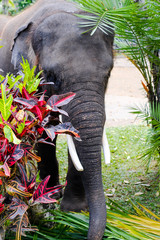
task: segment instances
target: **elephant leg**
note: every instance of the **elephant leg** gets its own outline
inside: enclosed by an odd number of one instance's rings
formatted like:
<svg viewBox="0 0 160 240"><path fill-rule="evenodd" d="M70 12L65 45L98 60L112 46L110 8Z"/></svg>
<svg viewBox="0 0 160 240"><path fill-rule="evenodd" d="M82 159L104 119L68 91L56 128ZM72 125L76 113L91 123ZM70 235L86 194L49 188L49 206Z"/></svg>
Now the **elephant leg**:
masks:
<svg viewBox="0 0 160 240"><path fill-rule="evenodd" d="M61 204L61 210L64 211L70 211L81 212L79 211L84 210L88 209L88 207L87 200L86 200L84 187L82 182L81 173L76 170L73 164L69 155L68 153L68 158L69 164L67 176L67 185L64 191L64 195Z"/></svg>
<svg viewBox="0 0 160 240"><path fill-rule="evenodd" d="M41 160L38 164L38 168L40 171L40 175L41 179L43 179L47 176L50 175L50 179L48 185L50 187L54 186L59 185L59 173L58 162L56 157L56 138L53 142L53 143L55 146L53 146L49 144L39 143L37 148L38 152L38 154L41 158Z"/></svg>

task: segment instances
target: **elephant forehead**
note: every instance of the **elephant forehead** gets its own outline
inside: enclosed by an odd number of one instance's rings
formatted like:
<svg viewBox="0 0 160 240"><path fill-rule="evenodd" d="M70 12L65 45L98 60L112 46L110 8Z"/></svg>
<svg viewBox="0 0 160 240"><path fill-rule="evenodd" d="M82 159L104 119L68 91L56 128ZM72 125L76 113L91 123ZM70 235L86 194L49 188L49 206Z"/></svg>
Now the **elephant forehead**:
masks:
<svg viewBox="0 0 160 240"><path fill-rule="evenodd" d="M86 65L95 65L106 68L110 68L112 65L112 49L108 47L103 38L100 36L80 35L76 33L78 32L73 32L71 33L67 33L63 36L59 37L53 34L48 36L48 38L44 38L43 43L40 47L40 51L39 52L41 56L41 59L46 62L46 58L49 63L56 62L56 61L60 64L74 63L80 66L83 65L87 67ZM37 47L39 43L37 43L36 46Z"/></svg>
<svg viewBox="0 0 160 240"><path fill-rule="evenodd" d="M88 49L82 51L80 47L78 51L71 51L71 49L66 50L62 46L61 50L56 48L56 50L54 50L52 54L47 49L48 54L44 51L40 59L42 66L42 68L50 71L50 72L54 71L54 73L58 74L63 72L63 75L70 77L77 76L78 75L85 79L87 77L85 76L96 77L100 77L105 75L109 72L112 67L113 62L112 58L113 57L108 54L103 54L103 56L95 53L91 53L89 52L93 50L92 49L87 52Z"/></svg>
<svg viewBox="0 0 160 240"><path fill-rule="evenodd" d="M47 33L51 31L52 32L65 34L65 32L70 31L73 29L78 28L78 18L71 13L61 12L57 13L54 13L48 16L49 17L42 18L37 27L41 32L47 32ZM63 32L62 30L63 28Z"/></svg>
<svg viewBox="0 0 160 240"><path fill-rule="evenodd" d="M83 34L84 29L80 28L78 24L79 18L68 13L57 13L50 16L43 21L38 26L34 33L33 42L33 47L36 52L38 52L39 58L42 68L49 69L55 69L55 66L60 65L63 70L66 69L73 70L74 74L75 72L79 73L81 71L79 69L86 71L93 71L94 75L98 69L102 71L103 70L111 69L113 64L112 51L112 43L113 37L104 37L104 34L100 31L97 30L92 37L89 32Z"/></svg>
<svg viewBox="0 0 160 240"><path fill-rule="evenodd" d="M89 43L87 44L91 44L91 42L95 44L100 44L100 43L104 37L104 35L101 31L97 30L93 36L90 36L90 32L84 33L87 29L81 28L80 23L81 19L75 16L70 13L66 13L62 12L63 13L57 13L50 16L42 20L41 23L37 25L34 36L43 39L45 44L50 43L50 41L56 41L59 39L64 39L64 41L68 39L70 40L70 43L74 42L82 44L84 43L86 45L88 41Z"/></svg>

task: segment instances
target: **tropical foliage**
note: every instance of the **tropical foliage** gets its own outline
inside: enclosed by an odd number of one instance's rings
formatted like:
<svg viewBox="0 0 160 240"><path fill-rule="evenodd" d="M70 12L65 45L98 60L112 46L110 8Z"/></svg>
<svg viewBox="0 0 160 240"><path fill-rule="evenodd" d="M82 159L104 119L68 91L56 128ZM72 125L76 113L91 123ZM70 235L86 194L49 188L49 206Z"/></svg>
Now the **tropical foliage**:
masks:
<svg viewBox="0 0 160 240"><path fill-rule="evenodd" d="M0 13L7 14L12 14L12 15L16 13L17 13L25 8L31 4L35 2L35 0L0 0Z"/></svg>
<svg viewBox="0 0 160 240"><path fill-rule="evenodd" d="M141 155L145 161L147 169L148 171L150 164L151 160L156 159L158 163L159 167L159 172L160 170L160 126L160 104L159 102L157 103L150 103L140 107L140 106L133 107L131 112L138 115L139 118L146 122L149 127L148 130L148 135L145 149L144 150Z"/></svg>
<svg viewBox="0 0 160 240"><path fill-rule="evenodd" d="M17 12L18 12L22 10L31 4L35 2L35 0L15 0L11 2L14 2L14 6L15 6Z"/></svg>
<svg viewBox="0 0 160 240"><path fill-rule="evenodd" d="M135 212L128 212L116 203L112 201L108 206L109 208L107 212L108 217L107 218L107 223L103 239L126 240L155 240L160 239L160 221L159 223L160 218L142 205L136 205L132 203L135 210ZM39 229L36 233L29 233L25 239L32 239L41 240L48 239L52 240L57 239L87 239L87 233L89 225L89 217L88 213L65 213L58 210L48 210L54 216L54 220L50 218L45 218L47 219L41 221ZM46 223L50 223L54 222L53 228L48 229L45 225Z"/></svg>
<svg viewBox="0 0 160 240"><path fill-rule="evenodd" d="M98 29L109 35L110 31L115 31L115 45L117 49L127 56L128 59L135 65L142 75L143 79L142 84L148 98L150 105L146 113L145 109L140 111L134 109L135 114L144 112L145 118L150 124L154 128L149 133L150 150L146 149L146 156L152 155L155 150L159 152L159 123L157 122L160 118L158 108L159 110L160 94L160 57L159 53L160 45L160 26L158 25L160 12L160 2L156 0L148 0L142 1L122 0L120 1L116 0L112 1L106 0L100 1L102 0L75 0L79 5L80 8L89 13L80 15L78 16L82 18L81 25L88 30L89 27L92 35Z"/></svg>
<svg viewBox="0 0 160 240"><path fill-rule="evenodd" d="M25 231L34 231L36 228L30 226L28 215L28 209L34 205L40 203L52 203L56 202L55 197L58 192L64 187L60 185L47 188L47 184L49 180L50 176L48 176L42 180L39 179L38 174L37 162L41 161L40 157L36 155L34 148L36 144L41 143L51 144L57 134L62 133L68 133L77 138L79 138L78 132L74 129L70 123L62 123L58 120L59 114L68 114L60 108L60 107L68 103L74 98L75 94L73 93L69 93L57 96L51 96L46 102L45 97L45 93L41 94L37 92L37 87L41 84L40 73L34 76L35 67L31 70L27 61L23 61L22 66L22 73L16 77L12 75L7 75L6 77L0 76L0 188L0 225L4 231L8 228L16 233L16 240L20 240Z"/></svg>
<svg viewBox="0 0 160 240"><path fill-rule="evenodd" d="M142 3L135 3L131 0L122 0L120 1L116 0L112 1L106 0L101 1L101 0L96 1L86 0L75 0L79 5L81 9L89 13L90 14L78 15L85 20L80 24L87 29L89 28L92 35L98 28L102 31L107 34L111 31L115 30L115 43L119 50L121 50L138 69L141 73L145 81L143 85L148 94L149 100L153 101L159 98L158 93L159 80L160 70L158 66L160 65L159 51L160 47L160 38L159 34L160 30L159 26L156 24L159 22L160 6L159 1L155 0L146 0L144 4Z"/></svg>

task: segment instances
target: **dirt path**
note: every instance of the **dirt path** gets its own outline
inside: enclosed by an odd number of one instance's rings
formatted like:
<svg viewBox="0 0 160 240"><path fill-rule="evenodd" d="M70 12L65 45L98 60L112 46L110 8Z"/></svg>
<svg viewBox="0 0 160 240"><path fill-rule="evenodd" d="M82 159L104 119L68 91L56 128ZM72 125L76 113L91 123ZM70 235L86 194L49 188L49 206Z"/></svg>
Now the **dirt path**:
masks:
<svg viewBox="0 0 160 240"><path fill-rule="evenodd" d="M142 121L135 119L136 115L129 113L131 107L139 106L143 105L147 102L147 98L146 98L144 89L142 88L141 81L143 79L141 75L137 69L125 58L121 56L122 57L117 57L114 62L114 67L112 71L106 95L105 104L106 102L106 127L113 126L121 126L133 124L138 124Z"/></svg>

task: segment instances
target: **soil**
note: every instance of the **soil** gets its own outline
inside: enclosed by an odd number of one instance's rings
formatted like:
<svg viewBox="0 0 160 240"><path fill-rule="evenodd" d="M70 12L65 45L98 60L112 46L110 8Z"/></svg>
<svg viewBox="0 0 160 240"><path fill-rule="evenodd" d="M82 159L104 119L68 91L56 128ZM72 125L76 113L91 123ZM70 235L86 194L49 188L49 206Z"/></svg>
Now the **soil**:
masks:
<svg viewBox="0 0 160 240"><path fill-rule="evenodd" d="M137 119L136 115L130 112L132 107L141 106L147 104L147 98L144 90L142 86L141 82L143 78L139 71L136 68L129 60L122 56L119 56L114 59L114 65L109 82L107 90L105 99L106 113L106 127L118 126L122 126L134 124L138 124L142 123L140 119Z"/></svg>

